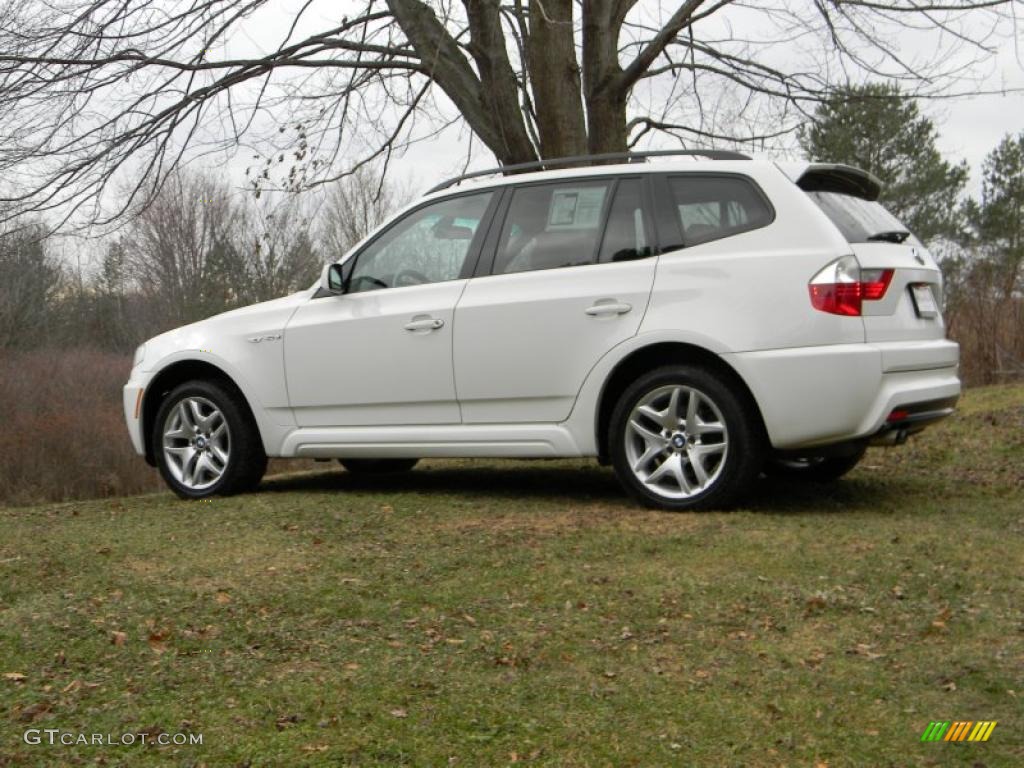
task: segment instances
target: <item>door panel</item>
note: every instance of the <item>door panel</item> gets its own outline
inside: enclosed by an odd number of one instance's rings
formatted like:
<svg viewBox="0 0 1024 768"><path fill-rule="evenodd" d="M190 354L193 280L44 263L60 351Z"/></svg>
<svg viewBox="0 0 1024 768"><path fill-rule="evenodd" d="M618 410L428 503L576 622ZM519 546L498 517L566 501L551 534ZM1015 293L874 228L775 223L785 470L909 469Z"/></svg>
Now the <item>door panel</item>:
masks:
<svg viewBox="0 0 1024 768"><path fill-rule="evenodd" d="M643 317L654 278L655 258L641 260L471 279L455 311L454 354L458 394L464 423L558 422L567 419L587 373L610 348L634 335ZM605 312L603 306L621 305Z"/></svg>
<svg viewBox="0 0 1024 768"><path fill-rule="evenodd" d="M464 423L560 422L568 417L587 373L612 347L636 334L647 307L655 272L651 229L643 182L637 178L564 180L553 183L522 185L507 197L507 211L494 247L493 274L471 280L457 306L453 340L457 390Z"/></svg>
<svg viewBox="0 0 1024 768"><path fill-rule="evenodd" d="M467 280L458 280L434 284L365 292L313 300L298 310L284 332L285 362L290 400L299 426L346 426L436 424L456 424L460 422L451 361L453 310Z"/></svg>
<svg viewBox="0 0 1024 768"><path fill-rule="evenodd" d="M384 425L455 424L460 422L452 365L452 324L455 305L474 267L497 198L492 191L463 193L426 203L404 214L343 264L346 294L315 299L298 310L284 332L285 360L289 397L298 424L304 428Z"/></svg>

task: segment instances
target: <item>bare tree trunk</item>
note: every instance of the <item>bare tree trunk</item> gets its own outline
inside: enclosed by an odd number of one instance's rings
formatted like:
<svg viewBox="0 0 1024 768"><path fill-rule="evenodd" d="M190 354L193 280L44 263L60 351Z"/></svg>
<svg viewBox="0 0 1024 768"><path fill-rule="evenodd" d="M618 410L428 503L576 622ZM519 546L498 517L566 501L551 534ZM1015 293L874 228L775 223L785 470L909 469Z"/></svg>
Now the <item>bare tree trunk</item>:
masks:
<svg viewBox="0 0 1024 768"><path fill-rule="evenodd" d="M626 107L628 94L618 56L618 42L625 14L636 0L583 0L583 86L588 118L588 150L592 153L627 152Z"/></svg>
<svg viewBox="0 0 1024 768"><path fill-rule="evenodd" d="M499 0L466 0L470 37L469 51L480 73L481 95L495 132L499 136L505 151L497 156L505 163L526 162L537 158L536 151L530 140L520 106L517 80L507 54L504 32L501 25Z"/></svg>
<svg viewBox="0 0 1024 768"><path fill-rule="evenodd" d="M531 85L537 116L536 120L541 143L541 155L546 158L580 155L587 152L587 133L581 97L580 68L577 61L573 29L573 0L530 0L529 7L530 33L526 44Z"/></svg>
<svg viewBox="0 0 1024 768"><path fill-rule="evenodd" d="M387 0L388 7L422 62L422 68L446 93L474 132L502 163L509 164L536 159L519 106L514 75L505 50L497 2L493 0L467 0L466 6L470 19L471 34L470 51L482 74L479 79L462 53L457 42L448 32L432 10L419 0Z"/></svg>

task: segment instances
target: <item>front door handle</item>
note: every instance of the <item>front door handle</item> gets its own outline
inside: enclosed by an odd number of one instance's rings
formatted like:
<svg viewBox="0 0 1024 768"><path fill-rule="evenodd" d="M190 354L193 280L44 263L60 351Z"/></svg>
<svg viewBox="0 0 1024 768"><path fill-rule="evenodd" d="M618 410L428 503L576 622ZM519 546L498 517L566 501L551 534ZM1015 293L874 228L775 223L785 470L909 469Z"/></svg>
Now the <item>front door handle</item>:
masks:
<svg viewBox="0 0 1024 768"><path fill-rule="evenodd" d="M592 306L585 310L586 315L594 316L621 315L631 311L632 307L629 303L620 302L610 299L596 301Z"/></svg>
<svg viewBox="0 0 1024 768"><path fill-rule="evenodd" d="M412 332L421 331L430 331L439 329L444 326L444 319L434 318L428 315L417 315L409 322L404 325L405 329Z"/></svg>

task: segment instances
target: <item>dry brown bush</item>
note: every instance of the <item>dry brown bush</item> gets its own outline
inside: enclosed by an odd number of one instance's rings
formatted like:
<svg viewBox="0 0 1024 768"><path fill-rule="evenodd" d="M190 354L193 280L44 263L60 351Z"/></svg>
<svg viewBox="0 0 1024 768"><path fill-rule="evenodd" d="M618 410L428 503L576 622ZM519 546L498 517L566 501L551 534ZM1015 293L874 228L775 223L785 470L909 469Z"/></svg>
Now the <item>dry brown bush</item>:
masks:
<svg viewBox="0 0 1024 768"><path fill-rule="evenodd" d="M53 349L14 353L0 349L0 505L7 505L136 494L164 489L158 472L133 452L124 421L120 393L131 366L130 357L91 349ZM271 473L310 467L311 462L274 461Z"/></svg>
<svg viewBox="0 0 1024 768"><path fill-rule="evenodd" d="M3 426L0 444L0 503L11 504L140 493L160 488L157 472L143 462L132 450L121 412L121 389L131 366L129 357L95 350L73 349L69 350L42 350L20 353L0 352L0 422Z"/></svg>

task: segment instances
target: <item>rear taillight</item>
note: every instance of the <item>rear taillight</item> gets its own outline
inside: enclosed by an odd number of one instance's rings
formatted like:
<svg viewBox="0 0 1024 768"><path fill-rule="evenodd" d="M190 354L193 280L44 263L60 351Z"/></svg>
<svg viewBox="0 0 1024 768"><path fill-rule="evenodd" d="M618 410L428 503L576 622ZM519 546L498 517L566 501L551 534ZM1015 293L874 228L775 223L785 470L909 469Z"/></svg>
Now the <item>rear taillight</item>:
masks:
<svg viewBox="0 0 1024 768"><path fill-rule="evenodd" d="M894 274L894 269L877 269L867 270L861 269L861 283L863 294L862 298L866 301L870 300L875 301L883 298L892 279Z"/></svg>
<svg viewBox="0 0 1024 768"><path fill-rule="evenodd" d="M833 314L848 316L860 316L862 312L862 301L876 301L883 298L892 279L894 270L885 269L862 270L855 257L851 255L843 257L829 264L814 276L808 286L812 306L817 310Z"/></svg>

